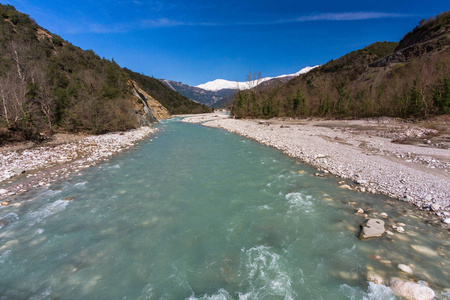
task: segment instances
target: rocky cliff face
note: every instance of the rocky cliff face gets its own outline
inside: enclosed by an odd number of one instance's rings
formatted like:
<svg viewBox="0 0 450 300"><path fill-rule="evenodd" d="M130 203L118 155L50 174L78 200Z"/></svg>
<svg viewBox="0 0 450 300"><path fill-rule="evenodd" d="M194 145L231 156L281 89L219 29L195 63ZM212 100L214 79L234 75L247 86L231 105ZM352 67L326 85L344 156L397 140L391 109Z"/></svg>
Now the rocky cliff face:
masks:
<svg viewBox="0 0 450 300"><path fill-rule="evenodd" d="M163 106L155 99L147 93L134 81L130 80L131 91L133 95L137 98L135 104L136 111L138 118L139 125L143 126L148 125L159 122L161 120L170 118L171 116L167 109Z"/></svg>
<svg viewBox="0 0 450 300"><path fill-rule="evenodd" d="M369 65L371 67L385 67L392 63L403 63L407 62L414 57L419 57L432 52L447 52L450 48L450 12L446 12L436 17L426 21L421 22L421 24L403 38L393 53L380 59Z"/></svg>

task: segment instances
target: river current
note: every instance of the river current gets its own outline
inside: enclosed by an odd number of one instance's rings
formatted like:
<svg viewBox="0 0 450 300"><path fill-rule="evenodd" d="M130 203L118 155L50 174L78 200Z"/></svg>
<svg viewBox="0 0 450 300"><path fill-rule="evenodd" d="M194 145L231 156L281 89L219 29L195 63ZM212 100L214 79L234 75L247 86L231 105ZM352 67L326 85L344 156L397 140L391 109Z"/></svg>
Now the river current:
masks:
<svg viewBox="0 0 450 300"><path fill-rule="evenodd" d="M225 131L184 123L172 118L159 125L160 131L129 150L50 187L36 189L19 198L21 206L0 208L0 299L397 299L388 286L367 282L367 272L372 270L387 280L394 276L430 285L439 298L450 299L449 232L438 226L428 224L429 217L408 204L380 195L363 194L339 188L337 182L341 180L333 177L320 178L313 176L315 170L273 149ZM360 206L372 216L387 213L386 227L403 222L406 232L366 241L358 240L359 228L365 217L354 213ZM408 275L398 269L398 264L408 264L415 272Z"/></svg>

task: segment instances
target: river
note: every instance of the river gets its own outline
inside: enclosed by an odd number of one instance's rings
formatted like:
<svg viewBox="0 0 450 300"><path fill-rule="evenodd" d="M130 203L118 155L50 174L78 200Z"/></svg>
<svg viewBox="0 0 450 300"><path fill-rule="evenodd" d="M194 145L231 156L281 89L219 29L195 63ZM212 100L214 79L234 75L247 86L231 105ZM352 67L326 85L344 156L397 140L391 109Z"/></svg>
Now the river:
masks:
<svg viewBox="0 0 450 300"><path fill-rule="evenodd" d="M409 205L384 196L359 193L339 188L335 177L314 177L315 170L273 149L225 131L184 123L173 119L161 122L159 132L106 162L85 170L47 188L35 189L20 198L21 207L8 206L0 210L0 299L364 299L397 299L389 287L367 282L367 272L373 270L387 281L392 277L399 277L430 285L440 299L449 299L450 251L449 232L439 226L429 224L433 218ZM366 241L358 240L359 228L365 217L354 213L359 206L375 217L384 211L386 227L403 222L406 232ZM409 275L399 270L398 264L408 264L415 272Z"/></svg>

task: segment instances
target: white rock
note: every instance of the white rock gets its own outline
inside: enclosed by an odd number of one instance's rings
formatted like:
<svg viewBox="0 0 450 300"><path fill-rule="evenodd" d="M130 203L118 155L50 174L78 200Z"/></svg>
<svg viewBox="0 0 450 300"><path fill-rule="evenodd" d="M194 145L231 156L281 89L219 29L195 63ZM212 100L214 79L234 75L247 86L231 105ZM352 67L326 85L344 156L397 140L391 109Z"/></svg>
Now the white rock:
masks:
<svg viewBox="0 0 450 300"><path fill-rule="evenodd" d="M431 288L417 284L418 283L404 281L395 277L391 282L391 287L394 292L398 295L406 299L413 300L429 300L433 299L436 295L434 291Z"/></svg>
<svg viewBox="0 0 450 300"><path fill-rule="evenodd" d="M408 274L413 274L413 270L408 266L404 264L398 264L398 268L402 271Z"/></svg>
<svg viewBox="0 0 450 300"><path fill-rule="evenodd" d="M400 233L404 233L405 231L405 229L403 227L399 226L397 226L393 225L392 228L396 231Z"/></svg>
<svg viewBox="0 0 450 300"><path fill-rule="evenodd" d="M385 233L384 221L383 221L379 219L369 219L367 222L362 224L362 230L359 237L362 241L369 238L380 237Z"/></svg>
<svg viewBox="0 0 450 300"><path fill-rule="evenodd" d="M411 245L411 246L414 250L427 256L433 257L437 257L438 255L438 253L430 248L426 247L427 246L415 245Z"/></svg>
<svg viewBox="0 0 450 300"><path fill-rule="evenodd" d="M9 191L5 189L0 189L0 195L3 195L8 193Z"/></svg>
<svg viewBox="0 0 450 300"><path fill-rule="evenodd" d="M444 223L449 224L450 224L450 218L447 218L443 220Z"/></svg>

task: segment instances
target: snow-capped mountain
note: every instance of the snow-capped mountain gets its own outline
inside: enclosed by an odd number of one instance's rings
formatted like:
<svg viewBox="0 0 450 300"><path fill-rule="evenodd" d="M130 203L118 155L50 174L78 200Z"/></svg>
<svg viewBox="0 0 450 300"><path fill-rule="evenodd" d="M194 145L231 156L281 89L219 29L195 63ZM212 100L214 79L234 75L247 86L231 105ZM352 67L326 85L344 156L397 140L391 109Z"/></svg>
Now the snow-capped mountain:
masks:
<svg viewBox="0 0 450 300"><path fill-rule="evenodd" d="M260 78L259 80L255 80L250 82L239 82L226 80L222 79L218 79L202 84L195 86L204 90L213 91L217 91L225 89L231 89L235 90L239 89L243 90L244 89L249 89L269 80L288 77L295 77L301 74L306 73L319 66L315 66L311 67L306 67L297 72L293 74L282 75L275 77L268 77Z"/></svg>

